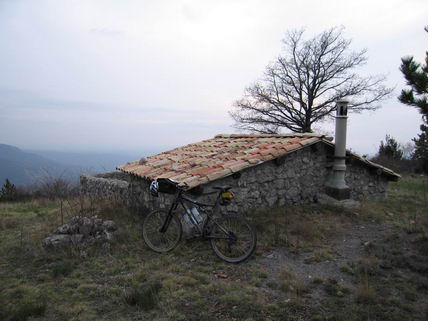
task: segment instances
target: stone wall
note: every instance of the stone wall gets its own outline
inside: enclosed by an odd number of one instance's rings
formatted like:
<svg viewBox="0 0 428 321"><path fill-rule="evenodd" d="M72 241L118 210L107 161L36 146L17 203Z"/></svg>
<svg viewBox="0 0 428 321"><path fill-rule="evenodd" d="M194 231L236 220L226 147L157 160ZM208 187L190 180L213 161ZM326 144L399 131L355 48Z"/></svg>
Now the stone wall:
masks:
<svg viewBox="0 0 428 321"><path fill-rule="evenodd" d="M94 198L105 198L113 200L122 201L128 206L131 205L129 197L130 178L127 174L119 172L111 172L113 173L97 174L82 174L80 177L81 191L86 195L88 195Z"/></svg>
<svg viewBox="0 0 428 321"><path fill-rule="evenodd" d="M380 175L379 169L374 168L370 168L360 162L356 161L349 164L347 164L347 170L345 180L347 184L351 189L351 198L357 200L369 199L370 200L380 200L386 198L386 190L388 181L384 175Z"/></svg>
<svg viewBox="0 0 428 321"><path fill-rule="evenodd" d="M230 176L204 185L204 192L212 191L212 186L230 185L236 197L230 205L220 208L224 211L243 212L253 209L268 208L284 205L306 204L316 202L318 193L324 193L324 184L331 167L332 148L321 143L296 151L276 160L266 162L241 171L239 177ZM149 182L143 179L122 173L108 173L100 175L82 175L81 180L82 187L85 192L95 196L121 200L128 206L137 209L143 213L156 208L168 208L173 199L173 195L160 194L160 198L153 198L149 192ZM351 190L351 197L358 200L365 199L384 199L387 181L384 176L377 173L360 162L356 160L347 165L346 181ZM211 201L215 200L215 195L194 197L201 201Z"/></svg>

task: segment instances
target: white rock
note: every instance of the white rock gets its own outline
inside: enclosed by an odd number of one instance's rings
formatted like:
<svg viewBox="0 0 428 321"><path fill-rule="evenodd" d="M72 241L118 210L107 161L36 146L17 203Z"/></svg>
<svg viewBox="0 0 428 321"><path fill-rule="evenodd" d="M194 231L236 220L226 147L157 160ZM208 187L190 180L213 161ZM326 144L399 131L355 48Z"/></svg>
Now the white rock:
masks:
<svg viewBox="0 0 428 321"><path fill-rule="evenodd" d="M44 239L44 245L48 247L60 247L64 246L69 245L71 240L71 236L70 235L60 234L55 234Z"/></svg>
<svg viewBox="0 0 428 321"><path fill-rule="evenodd" d="M117 230L117 228L115 222L110 220L107 220L103 222L103 228L107 231L112 232Z"/></svg>

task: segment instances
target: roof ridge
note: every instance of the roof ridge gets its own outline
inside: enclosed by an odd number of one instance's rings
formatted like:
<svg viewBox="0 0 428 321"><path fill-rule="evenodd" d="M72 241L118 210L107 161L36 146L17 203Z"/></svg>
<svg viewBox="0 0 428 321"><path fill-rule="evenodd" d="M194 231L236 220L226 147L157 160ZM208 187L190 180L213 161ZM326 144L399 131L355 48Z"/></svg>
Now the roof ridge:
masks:
<svg viewBox="0 0 428 321"><path fill-rule="evenodd" d="M258 138L256 137L265 138L279 138L284 137L282 138L293 137L313 137L322 138L326 136L322 134L310 133L288 133L286 134L218 134L213 138Z"/></svg>

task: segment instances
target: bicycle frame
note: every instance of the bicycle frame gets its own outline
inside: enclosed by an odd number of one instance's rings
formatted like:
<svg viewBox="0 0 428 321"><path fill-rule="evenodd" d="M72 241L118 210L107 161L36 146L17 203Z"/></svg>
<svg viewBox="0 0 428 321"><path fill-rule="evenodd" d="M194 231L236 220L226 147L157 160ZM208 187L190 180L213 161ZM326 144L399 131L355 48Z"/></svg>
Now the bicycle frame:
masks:
<svg viewBox="0 0 428 321"><path fill-rule="evenodd" d="M222 191L220 190L217 195L215 202L211 204L209 203L205 203L194 200L185 195L183 190L179 189L179 190L172 204L171 205L164 223L158 232L165 233L179 205L186 211L189 210L183 202L186 201L199 207L203 210L205 207L209 207L213 209L211 215L207 213L207 218L204 222L202 228L198 225L192 222L193 225L197 227L202 237L209 239L213 238L220 239L229 239L230 237L229 233L221 226L214 221L214 222L228 236L223 237L219 236L211 236L206 234L206 228L212 220L211 216L213 216L217 209L219 205L220 198ZM217 193L218 192L207 193L206 195Z"/></svg>

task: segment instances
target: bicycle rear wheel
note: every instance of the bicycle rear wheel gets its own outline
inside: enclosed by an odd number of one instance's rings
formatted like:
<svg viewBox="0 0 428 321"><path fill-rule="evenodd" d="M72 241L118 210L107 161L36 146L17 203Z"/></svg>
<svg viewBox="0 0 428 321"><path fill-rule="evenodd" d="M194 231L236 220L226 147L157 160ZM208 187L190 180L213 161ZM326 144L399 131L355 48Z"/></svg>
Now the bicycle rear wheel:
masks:
<svg viewBox="0 0 428 321"><path fill-rule="evenodd" d="M181 238L182 234L182 227L181 223L176 216L173 216L166 231L162 233L160 230L163 225L168 214L166 211L161 210L157 210L148 214L145 218L143 222L143 238L147 246L154 251L160 253L167 252L175 248L179 242Z"/></svg>
<svg viewBox="0 0 428 321"><path fill-rule="evenodd" d="M219 258L230 263L239 263L249 258L256 248L256 232L247 220L240 216L225 216L213 222L213 227L211 231L211 244L213 250Z"/></svg>

